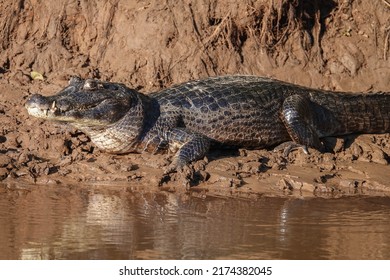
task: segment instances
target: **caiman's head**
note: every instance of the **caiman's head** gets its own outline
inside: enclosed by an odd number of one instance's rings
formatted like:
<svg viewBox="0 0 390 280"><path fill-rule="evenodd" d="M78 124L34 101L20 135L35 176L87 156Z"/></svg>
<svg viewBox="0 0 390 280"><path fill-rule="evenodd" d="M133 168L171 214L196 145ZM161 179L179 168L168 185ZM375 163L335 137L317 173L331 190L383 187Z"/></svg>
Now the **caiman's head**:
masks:
<svg viewBox="0 0 390 280"><path fill-rule="evenodd" d="M25 105L30 115L43 119L54 121L66 122L74 126L89 135L91 139L98 147L111 152L128 152L131 145L135 145L138 140L143 129L145 109L147 103L148 97L134 90L128 88L121 84L105 82L90 79L84 80L78 77L74 77L70 79L68 86L55 95L51 96L44 96L37 94L32 95L27 101Z"/></svg>
<svg viewBox="0 0 390 280"><path fill-rule="evenodd" d="M32 95L27 101L25 105L30 115L40 118L55 121L60 121L70 123L79 126L95 127L104 126L114 123L124 116L131 106L131 95L119 84L109 83L105 83L91 79L83 80L77 77L72 77L69 82L68 86L55 95L46 97L38 94Z"/></svg>

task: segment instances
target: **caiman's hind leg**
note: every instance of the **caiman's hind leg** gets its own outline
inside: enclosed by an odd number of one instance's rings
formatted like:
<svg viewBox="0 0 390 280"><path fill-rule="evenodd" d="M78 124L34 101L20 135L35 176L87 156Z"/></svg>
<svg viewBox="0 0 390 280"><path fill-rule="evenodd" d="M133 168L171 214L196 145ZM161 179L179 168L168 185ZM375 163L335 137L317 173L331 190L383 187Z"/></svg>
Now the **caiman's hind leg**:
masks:
<svg viewBox="0 0 390 280"><path fill-rule="evenodd" d="M313 109L313 105L309 99L300 95L293 95L288 97L287 97L283 103L281 115L280 116L292 140L289 142L283 143L275 148L275 150L284 150L284 154L287 155L292 150L298 148L303 148L304 152L308 153L307 147L312 147L323 151L323 146L319 138L319 136L316 130L316 120L315 113Z"/></svg>

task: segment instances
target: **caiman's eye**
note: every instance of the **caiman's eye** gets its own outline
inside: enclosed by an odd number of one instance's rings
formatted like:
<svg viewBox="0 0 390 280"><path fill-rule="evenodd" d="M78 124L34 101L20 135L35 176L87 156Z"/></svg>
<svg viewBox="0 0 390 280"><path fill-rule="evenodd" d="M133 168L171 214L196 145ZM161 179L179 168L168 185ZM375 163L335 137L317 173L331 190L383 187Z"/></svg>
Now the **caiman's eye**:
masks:
<svg viewBox="0 0 390 280"><path fill-rule="evenodd" d="M83 87L84 90L93 90L97 89L99 85L98 81L91 79L87 79L84 84Z"/></svg>

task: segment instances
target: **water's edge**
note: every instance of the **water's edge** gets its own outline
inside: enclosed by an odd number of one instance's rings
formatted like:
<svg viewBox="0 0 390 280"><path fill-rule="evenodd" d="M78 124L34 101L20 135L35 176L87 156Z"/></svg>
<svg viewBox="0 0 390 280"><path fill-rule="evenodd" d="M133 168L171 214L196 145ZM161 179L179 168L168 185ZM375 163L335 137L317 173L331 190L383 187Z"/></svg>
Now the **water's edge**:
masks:
<svg viewBox="0 0 390 280"><path fill-rule="evenodd" d="M0 259L390 259L390 197L349 197L334 199L312 198L308 199L276 198L261 198L254 200L206 198L202 199L183 194L163 192L133 192L121 187L45 186L19 186L7 187L0 184Z"/></svg>

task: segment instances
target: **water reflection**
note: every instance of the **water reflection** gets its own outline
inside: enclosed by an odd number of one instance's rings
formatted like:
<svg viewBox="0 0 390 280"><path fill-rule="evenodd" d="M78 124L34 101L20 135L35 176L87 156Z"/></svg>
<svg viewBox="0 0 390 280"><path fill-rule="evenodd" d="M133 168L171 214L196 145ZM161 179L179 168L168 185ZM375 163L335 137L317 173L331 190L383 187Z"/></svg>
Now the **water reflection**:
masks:
<svg viewBox="0 0 390 280"><path fill-rule="evenodd" d="M228 199L202 199L164 192L151 193L131 192L125 187L80 187L36 186L26 187L0 186L0 259L265 259L390 259L390 199L385 197L367 198L357 197L337 199L309 199L265 198L255 201Z"/></svg>

